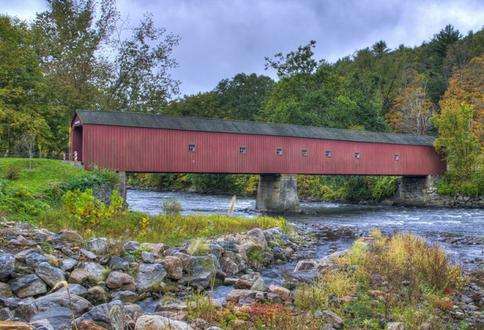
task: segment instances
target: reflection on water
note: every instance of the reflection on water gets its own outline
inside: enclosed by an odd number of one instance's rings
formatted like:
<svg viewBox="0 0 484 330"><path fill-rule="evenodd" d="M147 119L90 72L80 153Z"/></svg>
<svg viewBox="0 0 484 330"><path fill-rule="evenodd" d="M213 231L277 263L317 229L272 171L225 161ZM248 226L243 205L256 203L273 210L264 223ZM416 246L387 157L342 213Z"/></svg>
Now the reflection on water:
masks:
<svg viewBox="0 0 484 330"><path fill-rule="evenodd" d="M484 257L483 245L484 241L484 209L415 208L407 207L373 206L320 202L302 202L301 208L312 215L287 216L290 221L298 223L304 223L310 226L321 224L337 227L344 226L351 226L363 233L367 233L371 229L377 227L387 233L398 231L408 231L424 236L430 241L442 244L454 260L470 267L480 266ZM197 213L209 214L214 213L226 214L230 203L231 196L203 195L192 193L143 191L139 190L128 190L128 204L131 209L153 214L161 213L164 200L175 199L180 202L184 214ZM248 216L256 215L254 198L238 198L234 214ZM325 252L325 246L320 246L320 250Z"/></svg>

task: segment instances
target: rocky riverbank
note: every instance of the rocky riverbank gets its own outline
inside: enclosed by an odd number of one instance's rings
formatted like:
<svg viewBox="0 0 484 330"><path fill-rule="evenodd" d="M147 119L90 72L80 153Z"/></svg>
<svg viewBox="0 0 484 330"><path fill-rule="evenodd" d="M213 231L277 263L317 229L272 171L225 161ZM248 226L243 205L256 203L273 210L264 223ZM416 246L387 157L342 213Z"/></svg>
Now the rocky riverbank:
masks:
<svg viewBox="0 0 484 330"><path fill-rule="evenodd" d="M76 232L66 230L55 233L23 223L0 223L0 326L15 326L20 329L70 329L74 325L79 329L164 329L168 327L175 329L216 329L214 315L230 309L228 328L251 328L255 325L249 321L250 315L288 312L300 328L342 328L344 319L329 310L319 310L309 316L295 309L296 290L301 283L311 283L324 272L339 267L335 261L346 252L340 251L319 259L312 258L317 243L343 237L355 238L356 234L349 229L332 230L326 227L312 228L302 227L288 233L276 228L263 230L256 228L242 234L227 235L211 240L194 240L179 247L170 247L161 243L118 242L104 238L85 240ZM483 324L483 315L479 312L484 302L482 283L475 279L463 291L455 296L450 316L454 325L463 320L473 325ZM295 266L281 286L268 283L261 274L262 270L270 266L288 263ZM227 287L225 295L213 298L206 293L217 287ZM387 327L393 329L403 329L398 322L388 322ZM272 312L266 312L269 305ZM203 308L210 312L203 314Z"/></svg>

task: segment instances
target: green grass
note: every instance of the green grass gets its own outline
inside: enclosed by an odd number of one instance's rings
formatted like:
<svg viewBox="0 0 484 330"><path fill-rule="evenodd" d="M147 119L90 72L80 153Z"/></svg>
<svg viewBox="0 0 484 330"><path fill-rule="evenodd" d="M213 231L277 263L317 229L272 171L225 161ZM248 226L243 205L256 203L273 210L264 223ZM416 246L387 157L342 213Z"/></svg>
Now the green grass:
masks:
<svg viewBox="0 0 484 330"><path fill-rule="evenodd" d="M20 169L20 175L18 179L14 180L9 180L8 185L9 187L14 189L19 188L25 189L35 195L43 193L55 185L61 184L73 179L82 177L85 172L83 169L62 161L45 159L34 159L30 162L28 159L18 158L0 158L0 179L4 178L7 170L10 167L16 167Z"/></svg>
<svg viewBox="0 0 484 330"><path fill-rule="evenodd" d="M111 206L106 206L95 198L92 190L96 185L114 184L117 177L113 172L99 170L87 171L71 164L56 160L38 159L33 160L13 158L0 158L0 218L18 221L27 221L54 231L68 228L79 232L86 237L105 236L117 239L135 239L142 242L162 242L168 244L178 244L190 239L213 237L229 233L243 232L257 227L262 228L278 227L287 228L285 220L281 218L265 217L246 218L221 215L194 215L182 216L173 211L163 215L151 216L138 212L132 212L124 209L118 195L111 195Z"/></svg>
<svg viewBox="0 0 484 330"><path fill-rule="evenodd" d="M75 230L85 237L103 236L121 239L133 239L142 242L160 242L171 245L178 245L185 241L200 238L209 238L231 233L237 233L247 231L254 228L264 228L280 227L288 231L288 226L283 218L261 216L252 218L238 217L223 215L201 215L197 214L189 215L165 215L151 216L138 212L127 211L108 217L89 222L85 222L65 213L62 209L47 213L40 218L39 225L55 231L67 228Z"/></svg>

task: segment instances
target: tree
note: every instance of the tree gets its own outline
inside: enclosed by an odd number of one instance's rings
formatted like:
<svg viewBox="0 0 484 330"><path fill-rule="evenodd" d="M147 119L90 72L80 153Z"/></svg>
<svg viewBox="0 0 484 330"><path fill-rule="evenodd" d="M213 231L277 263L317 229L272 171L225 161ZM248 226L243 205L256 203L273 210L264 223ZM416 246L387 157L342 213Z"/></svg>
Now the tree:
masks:
<svg viewBox="0 0 484 330"><path fill-rule="evenodd" d="M179 37L166 32L166 29L156 27L150 15L144 17L139 26L135 28L132 37L120 43L115 61L111 66L112 74L109 78L106 87L105 98L101 108L119 111L159 112L172 96L178 94L179 81L172 79L169 71L177 66L177 62L172 57L172 51L179 41Z"/></svg>
<svg viewBox="0 0 484 330"><path fill-rule="evenodd" d="M41 70L32 42L32 35L27 25L17 20L4 16L0 16L0 74L0 150L3 155L33 153L35 147L36 151L48 148L54 142L51 138L52 133L45 118L56 109L45 98L46 83ZM29 138L29 144L23 143L27 134Z"/></svg>
<svg viewBox="0 0 484 330"><path fill-rule="evenodd" d="M266 64L265 65L265 69L275 69L279 78L288 77L294 75L301 74L305 75L314 73L318 65L318 61L313 58L314 53L312 48L315 48L316 42L317 41L311 40L307 45L298 47L297 51L292 51L284 55L282 52L275 54L273 58L265 57Z"/></svg>
<svg viewBox="0 0 484 330"><path fill-rule="evenodd" d="M410 133L420 135L427 134L430 128L431 120L434 110L434 106L428 98L426 92L426 79L423 75L418 73L414 70L407 71L407 83L402 88L399 95L395 98L393 108L387 115L387 119L395 131L405 133Z"/></svg>
<svg viewBox="0 0 484 330"><path fill-rule="evenodd" d="M274 84L271 78L261 75L240 73L236 75L231 79L225 79L219 82L214 90L214 92L217 96L226 118L245 120L253 120L257 117L261 110L264 102L272 88Z"/></svg>
<svg viewBox="0 0 484 330"><path fill-rule="evenodd" d="M435 142L436 148L444 153L448 164L448 178L454 191L469 194L482 194L484 186L484 170L482 165L484 161L484 142L481 124L483 120L484 108L484 96L481 89L484 84L484 54L473 59L461 70L455 72L449 82L449 86L441 102L441 111L433 118L438 131L438 136Z"/></svg>

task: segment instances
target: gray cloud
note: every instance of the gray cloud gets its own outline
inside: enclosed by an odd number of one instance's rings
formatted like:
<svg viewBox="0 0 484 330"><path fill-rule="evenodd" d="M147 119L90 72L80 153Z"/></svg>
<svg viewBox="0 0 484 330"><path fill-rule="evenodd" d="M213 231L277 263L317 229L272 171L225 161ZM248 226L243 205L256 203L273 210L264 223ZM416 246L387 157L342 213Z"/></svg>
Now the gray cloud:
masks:
<svg viewBox="0 0 484 330"><path fill-rule="evenodd" d="M287 52L312 39L317 40L316 57L333 61L343 56L350 55L356 50L370 45L379 40L385 40L392 49L401 44L415 46L430 38L446 24L451 23L464 33L481 28L484 17L484 3L480 1L412 1L390 0L386 1L346 0L323 1L311 0L233 0L160 0L156 1L142 0L119 0L119 6L122 16L127 18L131 25L136 24L144 13L151 12L157 24L180 36L181 41L174 54L180 65L172 75L182 82L181 91L188 94L212 89L218 81L240 72L270 74L264 70L264 57L280 51ZM39 1L30 0L26 6L4 4L0 1L0 7L13 14L20 13L24 18L28 12L27 6L33 11L39 8Z"/></svg>

